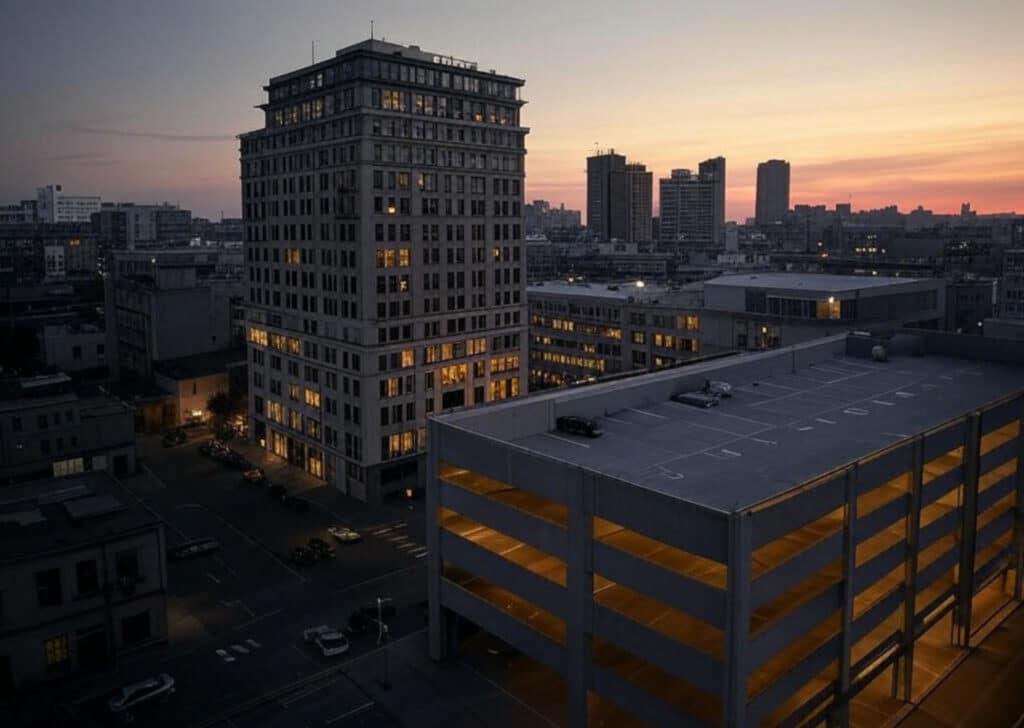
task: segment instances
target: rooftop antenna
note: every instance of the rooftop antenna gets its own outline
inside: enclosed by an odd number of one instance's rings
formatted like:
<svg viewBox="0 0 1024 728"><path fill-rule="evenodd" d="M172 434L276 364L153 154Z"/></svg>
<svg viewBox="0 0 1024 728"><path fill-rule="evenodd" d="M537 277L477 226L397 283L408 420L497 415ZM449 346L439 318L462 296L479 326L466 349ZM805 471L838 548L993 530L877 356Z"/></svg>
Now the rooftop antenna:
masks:
<svg viewBox="0 0 1024 728"><path fill-rule="evenodd" d="M370 37L371 41L374 40L374 21L372 18L370 21Z"/></svg>
<svg viewBox="0 0 1024 728"><path fill-rule="evenodd" d="M315 58L315 40L311 40L311 63L314 64L316 63Z"/></svg>

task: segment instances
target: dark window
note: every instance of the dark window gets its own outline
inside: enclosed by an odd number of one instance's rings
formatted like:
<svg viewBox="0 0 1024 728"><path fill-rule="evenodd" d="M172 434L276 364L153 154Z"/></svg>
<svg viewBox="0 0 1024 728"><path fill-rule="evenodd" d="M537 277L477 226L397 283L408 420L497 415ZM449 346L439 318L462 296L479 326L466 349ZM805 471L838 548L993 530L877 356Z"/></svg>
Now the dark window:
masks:
<svg viewBox="0 0 1024 728"><path fill-rule="evenodd" d="M50 569L45 571L36 572L35 576L39 607L59 605L62 601L61 578L60 569Z"/></svg>
<svg viewBox="0 0 1024 728"><path fill-rule="evenodd" d="M79 561L76 566L77 582L77 590L79 595L88 595L96 593L99 589L99 577L97 561L95 560Z"/></svg>
<svg viewBox="0 0 1024 728"><path fill-rule="evenodd" d="M116 574L119 581L125 581L133 583L137 582L141 580L141 575L137 549L119 552L116 556Z"/></svg>
<svg viewBox="0 0 1024 728"><path fill-rule="evenodd" d="M122 641L125 645L136 643L146 640L151 636L149 611L146 610L135 615L123 618L121 623Z"/></svg>

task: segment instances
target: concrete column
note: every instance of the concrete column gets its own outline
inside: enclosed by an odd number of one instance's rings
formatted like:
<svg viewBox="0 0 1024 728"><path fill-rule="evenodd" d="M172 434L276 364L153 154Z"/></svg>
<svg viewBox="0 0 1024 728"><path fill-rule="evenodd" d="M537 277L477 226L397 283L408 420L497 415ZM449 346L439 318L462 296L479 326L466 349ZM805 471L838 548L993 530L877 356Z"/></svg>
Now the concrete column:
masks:
<svg viewBox="0 0 1024 728"><path fill-rule="evenodd" d="M856 567L857 473L857 466L853 465L846 470L844 483L846 503L843 537L843 577L841 630L842 638L839 671L839 686L829 721L829 726L840 726L844 728L849 725L849 693L851 681L851 656L853 644L853 608L856 589L854 578Z"/></svg>
<svg viewBox="0 0 1024 728"><path fill-rule="evenodd" d="M972 600L974 585L974 567L980 456L981 424L980 412L973 412L967 418L964 445L964 476L963 481L961 551L958 571L957 604L954 614L955 644L961 647L968 647L970 642Z"/></svg>
<svg viewBox="0 0 1024 728"><path fill-rule="evenodd" d="M751 522L749 513L731 514L728 520L728 565L727 585L725 651L723 689L723 728L742 728L746 726L749 626L751 607L751 569L752 549Z"/></svg>
<svg viewBox="0 0 1024 728"><path fill-rule="evenodd" d="M567 650L567 692L569 724L572 728L585 728L588 724L588 690L592 683L592 663L593 587L592 531L594 496L594 475L580 469L575 486L569 490L568 515L567 570L566 594L567 598L566 628Z"/></svg>
<svg viewBox="0 0 1024 728"><path fill-rule="evenodd" d="M904 597L903 606L902 633L903 648L894 665L892 693L895 698L907 701L911 701L914 653L916 591L919 548L920 516L923 478L923 462L924 442L922 437L916 437L912 445L912 458L909 508L906 523Z"/></svg>
<svg viewBox="0 0 1024 728"><path fill-rule="evenodd" d="M425 529L428 552L427 561L427 581L429 640L429 654L432 659L441 660L448 656L450 652L447 621L441 603L440 589L443 565L440 550L440 522L438 516L440 501L439 495L440 487L439 479L438 432L440 428L434 421L429 421L429 446L426 458L427 472L425 506Z"/></svg>
<svg viewBox="0 0 1024 728"><path fill-rule="evenodd" d="M1016 499L1013 550L1010 562L1015 571L1014 600L1021 601L1024 596L1024 396L1018 403L1020 430L1017 441L1017 462L1015 491L1016 489Z"/></svg>

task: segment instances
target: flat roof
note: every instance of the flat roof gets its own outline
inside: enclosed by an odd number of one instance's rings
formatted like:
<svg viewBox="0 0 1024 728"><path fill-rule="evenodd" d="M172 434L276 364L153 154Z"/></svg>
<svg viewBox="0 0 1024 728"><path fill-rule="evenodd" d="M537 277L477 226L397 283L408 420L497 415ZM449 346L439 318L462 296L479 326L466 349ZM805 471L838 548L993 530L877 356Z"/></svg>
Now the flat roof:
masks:
<svg viewBox="0 0 1024 728"><path fill-rule="evenodd" d="M638 301L642 301L654 297L669 293L668 289L658 286L650 286L636 287L636 280L617 284L599 283L569 283L565 281L547 281L527 286L527 294L534 293L542 295L589 297L605 298L626 301L631 297Z"/></svg>
<svg viewBox="0 0 1024 728"><path fill-rule="evenodd" d="M724 275L704 281L705 286L725 286L747 288L790 289L805 289L811 291L838 292L852 291L898 285L908 285L930 279L896 277L892 276L867 276L777 272L759 272L748 274Z"/></svg>
<svg viewBox="0 0 1024 728"><path fill-rule="evenodd" d="M785 349L763 354L741 355L572 390L558 390L499 405L453 413L439 421L504 440L524 450L549 457L720 512L739 512L873 453L952 420L978 408L1024 390L1023 347L1018 347L1001 363L930 353L918 356L891 354L888 363L845 353L848 339L833 336L793 348L792 360ZM593 415L604 435L595 440L521 424L535 415L514 416L516 406L536 412L547 400L556 415ZM670 393L695 388L704 378L729 381L733 396L706 410L670 401ZM983 337L941 335L956 340L952 345L985 354Z"/></svg>
<svg viewBox="0 0 1024 728"><path fill-rule="evenodd" d="M162 521L123 488L120 483L105 471L91 471L3 488L0 492L0 563L21 560L54 552L74 550L93 543L114 540L124 533L148 527L153 529Z"/></svg>
<svg viewBox="0 0 1024 728"><path fill-rule="evenodd" d="M159 361L154 363L154 372L178 381L224 373L231 366L246 363L246 349L239 347L200 354Z"/></svg>

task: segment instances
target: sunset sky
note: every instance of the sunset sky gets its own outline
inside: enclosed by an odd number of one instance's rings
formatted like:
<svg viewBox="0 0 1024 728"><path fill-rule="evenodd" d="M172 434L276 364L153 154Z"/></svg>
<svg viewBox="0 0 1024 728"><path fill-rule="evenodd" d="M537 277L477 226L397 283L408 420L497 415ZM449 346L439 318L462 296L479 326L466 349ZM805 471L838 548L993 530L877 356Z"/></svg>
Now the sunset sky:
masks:
<svg viewBox="0 0 1024 728"><path fill-rule="evenodd" d="M657 177L712 156L728 158L727 217L740 220L753 214L755 164L767 158L786 158L793 164L791 203L852 202L856 209L896 203L905 211L920 204L938 211L954 211L966 200L983 212L1024 211L1024 3L1019 0L931 1L819 0L674 0L663 2L448 2L200 0L193 2L63 2L15 0L4 5L0 52L4 113L0 115L0 204L33 197L36 186L59 181L68 191L101 194L105 200L175 201L206 217L240 214L236 134L260 126L261 85L270 77L309 63L311 39L316 41L318 60L368 36L371 17L379 37L477 61L480 67L526 78L524 122L528 126L527 197L584 208L585 160L597 144L647 164Z"/></svg>

